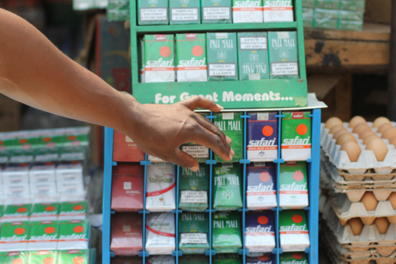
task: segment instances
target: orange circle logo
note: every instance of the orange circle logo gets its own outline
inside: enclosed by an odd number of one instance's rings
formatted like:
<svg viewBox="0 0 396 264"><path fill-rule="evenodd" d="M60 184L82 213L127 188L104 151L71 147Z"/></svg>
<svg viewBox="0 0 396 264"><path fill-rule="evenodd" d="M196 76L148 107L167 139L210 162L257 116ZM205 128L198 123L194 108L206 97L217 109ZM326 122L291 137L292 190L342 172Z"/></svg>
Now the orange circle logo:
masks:
<svg viewBox="0 0 396 264"><path fill-rule="evenodd" d="M27 208L22 207L20 209L19 207L16 211L19 213L22 213L27 212Z"/></svg>
<svg viewBox="0 0 396 264"><path fill-rule="evenodd" d="M299 260L303 258L303 255L300 253L293 253L292 256L293 258Z"/></svg>
<svg viewBox="0 0 396 264"><path fill-rule="evenodd" d="M67 139L70 140L75 140L76 138L76 136L74 135L70 135L72 136L68 136Z"/></svg>
<svg viewBox="0 0 396 264"><path fill-rule="evenodd" d="M166 46L164 46L160 48L160 54L162 57L166 57L170 56L171 52L170 48Z"/></svg>
<svg viewBox="0 0 396 264"><path fill-rule="evenodd" d="M271 136L273 133L273 128L270 126L265 126L264 128L263 126L262 133L263 135L267 137Z"/></svg>
<svg viewBox="0 0 396 264"><path fill-rule="evenodd" d="M83 257L75 257L73 260L73 264L83 264L85 260L84 259Z"/></svg>
<svg viewBox="0 0 396 264"><path fill-rule="evenodd" d="M22 259L18 258L19 259L14 259L12 262L12 264L23 264L24 262Z"/></svg>
<svg viewBox="0 0 396 264"><path fill-rule="evenodd" d="M263 225L267 224L268 222L268 218L265 216L261 216L258 218L258 222Z"/></svg>
<svg viewBox="0 0 396 264"><path fill-rule="evenodd" d="M82 226L76 226L76 228L75 226L73 230L74 232L75 233L82 233L84 231L84 227Z"/></svg>
<svg viewBox="0 0 396 264"><path fill-rule="evenodd" d="M45 142L48 142L52 140L52 138L50 137L46 137L42 139L44 143Z"/></svg>
<svg viewBox="0 0 396 264"><path fill-rule="evenodd" d="M81 205L77 205L73 207L73 210L82 210L84 207Z"/></svg>
<svg viewBox="0 0 396 264"><path fill-rule="evenodd" d="M20 144L24 144L28 142L28 140L26 139L20 139L19 142Z"/></svg>
<svg viewBox="0 0 396 264"><path fill-rule="evenodd" d="M271 175L267 172L261 172L260 175L260 180L263 182L267 182L271 179Z"/></svg>
<svg viewBox="0 0 396 264"><path fill-rule="evenodd" d="M303 217L300 215L297 214L293 216L292 219L293 222L298 224L302 222L303 221Z"/></svg>
<svg viewBox="0 0 396 264"><path fill-rule="evenodd" d="M49 211L50 212L55 210L57 209L53 206L47 206L45 209L45 211Z"/></svg>
<svg viewBox="0 0 396 264"><path fill-rule="evenodd" d="M192 54L197 57L201 56L203 54L203 50L202 47L197 45L198 46L194 46L192 49Z"/></svg>
<svg viewBox="0 0 396 264"><path fill-rule="evenodd" d="M306 134L308 131L308 129L306 125L305 124L301 124L297 126L296 131L300 136L301 134L301 136Z"/></svg>
<svg viewBox="0 0 396 264"><path fill-rule="evenodd" d="M54 264L55 262L55 261L52 257L48 257L43 260L43 264Z"/></svg>
<svg viewBox="0 0 396 264"><path fill-rule="evenodd" d="M300 171L295 171L293 174L293 179L296 181L300 181L304 179L304 174Z"/></svg>
<svg viewBox="0 0 396 264"><path fill-rule="evenodd" d="M4 144L4 141L0 141L0 145Z"/></svg>
<svg viewBox="0 0 396 264"><path fill-rule="evenodd" d="M51 227L46 227L44 230L45 233L47 234L51 234L55 233L56 229L55 231L55 228L50 226Z"/></svg>
<svg viewBox="0 0 396 264"><path fill-rule="evenodd" d="M25 229L21 227L17 228L14 230L14 232L16 235L21 235L25 233Z"/></svg>
<svg viewBox="0 0 396 264"><path fill-rule="evenodd" d="M270 258L266 255L261 255L263 256L259 256L258 259L262 261L265 261L269 259Z"/></svg>

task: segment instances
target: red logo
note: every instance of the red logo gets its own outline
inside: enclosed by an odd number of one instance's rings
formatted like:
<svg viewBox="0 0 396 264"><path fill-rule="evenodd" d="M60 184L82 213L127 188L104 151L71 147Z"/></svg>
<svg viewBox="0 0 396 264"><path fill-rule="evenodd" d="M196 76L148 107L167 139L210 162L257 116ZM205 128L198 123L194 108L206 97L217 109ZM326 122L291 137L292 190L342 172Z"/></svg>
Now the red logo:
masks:
<svg viewBox="0 0 396 264"><path fill-rule="evenodd" d="M304 124L299 124L296 129L296 131L300 136L301 134L301 136L306 134L308 131L308 129L306 125Z"/></svg>
<svg viewBox="0 0 396 264"><path fill-rule="evenodd" d="M293 253L292 256L293 258L298 260L303 258L303 255L300 253Z"/></svg>
<svg viewBox="0 0 396 264"><path fill-rule="evenodd" d="M67 139L70 140L75 140L77 137L74 135L70 135L72 136L68 136Z"/></svg>
<svg viewBox="0 0 396 264"><path fill-rule="evenodd" d="M42 223L40 224L50 224L53 222L50 220L45 220L40 222Z"/></svg>
<svg viewBox="0 0 396 264"><path fill-rule="evenodd" d="M303 221L303 217L301 215L295 214L292 218L292 220L293 222L298 224L302 222Z"/></svg>
<svg viewBox="0 0 396 264"><path fill-rule="evenodd" d="M28 140L26 139L20 139L19 142L20 144L24 144L28 142Z"/></svg>
<svg viewBox="0 0 396 264"><path fill-rule="evenodd" d="M303 112L292 112L293 119L300 119L304 118L304 116Z"/></svg>
<svg viewBox="0 0 396 264"><path fill-rule="evenodd" d="M16 235L20 235L24 234L26 230L24 228L20 227L18 229L17 227L14 231L14 232Z"/></svg>
<svg viewBox="0 0 396 264"><path fill-rule="evenodd" d="M49 254L49 251L47 250L42 250L38 251L38 254L41 255L45 255Z"/></svg>
<svg viewBox="0 0 396 264"><path fill-rule="evenodd" d="M68 250L68 254L74 254L79 253L79 250Z"/></svg>
<svg viewBox="0 0 396 264"><path fill-rule="evenodd" d="M266 216L260 216L258 219L258 223L262 224L263 225L267 224L269 220L268 219Z"/></svg>
<svg viewBox="0 0 396 264"><path fill-rule="evenodd" d="M201 56L203 54L203 50L202 47L197 45L198 46L194 46L192 49L192 54L197 57Z"/></svg>
<svg viewBox="0 0 396 264"><path fill-rule="evenodd" d="M267 172L261 172L260 175L260 180L263 182L267 182L271 179L271 175Z"/></svg>
<svg viewBox="0 0 396 264"><path fill-rule="evenodd" d="M19 251L15 251L13 252L8 252L8 256L15 256L20 254L20 252Z"/></svg>
<svg viewBox="0 0 396 264"><path fill-rule="evenodd" d="M170 48L166 46L162 46L164 47L161 47L159 52L162 57L166 57L170 56L171 52Z"/></svg>
<svg viewBox="0 0 396 264"><path fill-rule="evenodd" d="M56 231L54 227L46 227L44 230L45 233L48 234L52 234L56 232L54 231Z"/></svg>
<svg viewBox="0 0 396 264"><path fill-rule="evenodd" d="M258 259L262 261L265 261L269 259L270 258L266 255L261 255L263 256L259 256Z"/></svg>
<svg viewBox="0 0 396 264"><path fill-rule="evenodd" d="M166 41L166 35L155 35L155 41Z"/></svg>
<svg viewBox="0 0 396 264"><path fill-rule="evenodd" d="M263 135L267 137L271 136L273 133L273 128L270 126L265 126L264 128L263 126L262 133Z"/></svg>
<svg viewBox="0 0 396 264"><path fill-rule="evenodd" d="M46 137L42 139L44 143L45 142L48 142L52 140L52 138L50 137Z"/></svg>
<svg viewBox="0 0 396 264"><path fill-rule="evenodd" d="M295 171L293 174L293 179L296 181L302 181L304 178L304 174L300 171Z"/></svg>
<svg viewBox="0 0 396 264"><path fill-rule="evenodd" d="M22 221L14 221L16 222L12 222L12 225L22 225Z"/></svg>
<svg viewBox="0 0 396 264"><path fill-rule="evenodd" d="M70 220L70 223L81 223L81 220Z"/></svg>
<svg viewBox="0 0 396 264"><path fill-rule="evenodd" d="M197 37L197 35L195 34L185 34L186 39L189 40L194 39L194 41Z"/></svg>

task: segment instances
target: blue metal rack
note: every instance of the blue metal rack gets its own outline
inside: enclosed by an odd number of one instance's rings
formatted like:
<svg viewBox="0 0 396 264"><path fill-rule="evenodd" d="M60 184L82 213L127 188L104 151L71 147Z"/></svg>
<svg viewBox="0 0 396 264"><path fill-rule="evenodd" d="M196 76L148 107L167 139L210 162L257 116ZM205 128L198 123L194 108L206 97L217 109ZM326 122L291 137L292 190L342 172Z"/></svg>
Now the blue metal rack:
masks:
<svg viewBox="0 0 396 264"><path fill-rule="evenodd" d="M320 153L320 132L321 110L319 109L307 109L311 111L312 123L312 158L307 160L309 189L309 207L305 208L307 217L310 242L310 247L305 250L310 264L314 264L318 263L318 248L319 196L319 175ZM113 130L106 127L105 134L104 180L103 197L103 214L102 263L107 264L111 263L111 258L114 257L114 253L110 251L111 225L111 215L115 213L111 209L112 169L113 166L117 166L117 162L113 161ZM283 209L279 207L279 178L280 164L285 162L281 157L281 136L282 110L277 113L279 127L278 132L278 152L277 159L273 160L276 165L277 183L277 202L278 206L272 209L275 217L276 247L272 252L276 257L276 264L280 263L279 258L283 251L280 246L279 233L279 212ZM242 214L242 227L243 247L239 252L245 264L248 251L245 246L245 214L249 211L246 207L246 164L251 163L247 158L246 136L247 120L249 116L249 112L244 112L241 116L244 120L244 159L239 161L243 166L243 201L244 207L238 211ZM214 160L212 151L210 151L209 160L206 161L210 169L209 202L209 208L205 210L209 217L209 240L210 250L206 251L206 255L209 256L209 263L214 262L212 257L217 253L212 248L212 215L215 211L212 207L212 187L213 167L217 162ZM179 258L182 254L178 247L178 227L179 215L183 211L178 209L179 201L179 182L177 179L176 202L176 210L171 211L175 214L176 229L176 249L172 254L176 259L176 264L179 262ZM146 182L147 166L151 164L146 153L144 160L139 163L144 167L144 197L146 197ZM143 225L143 250L139 254L142 259L142 263L146 263L146 259L149 255L149 252L145 251L145 225ZM140 211L143 216L143 223L145 223L146 216L150 212L144 209ZM206 117L212 120L217 117L211 114ZM293 109L293 111L307 111L306 107L305 109ZM178 180L180 168L178 166L176 172ZM260 111L271 111L262 108ZM145 208L146 199L144 199L144 208ZM286 112L292 110L282 109Z"/></svg>

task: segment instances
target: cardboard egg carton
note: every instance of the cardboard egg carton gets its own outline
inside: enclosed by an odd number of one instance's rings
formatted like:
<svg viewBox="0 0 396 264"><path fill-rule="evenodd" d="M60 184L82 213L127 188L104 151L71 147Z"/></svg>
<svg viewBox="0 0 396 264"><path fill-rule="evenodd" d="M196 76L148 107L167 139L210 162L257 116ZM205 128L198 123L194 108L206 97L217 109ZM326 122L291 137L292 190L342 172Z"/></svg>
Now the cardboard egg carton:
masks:
<svg viewBox="0 0 396 264"><path fill-rule="evenodd" d="M383 257L391 258L395 258L396 252L396 246L389 247L385 250L374 248L368 248L364 251L353 251L340 245L336 238L328 228L325 223L321 225L321 230L320 234L322 239L325 244L332 248L332 250L337 252L340 257L345 260L367 259L368 258L373 259L377 259Z"/></svg>
<svg viewBox="0 0 396 264"><path fill-rule="evenodd" d="M329 227L341 245L347 245L369 247L374 245L385 246L396 246L396 224L390 224L386 233L384 234L380 234L375 224L369 225L364 225L364 226L360 234L355 236L349 224L343 226L340 222L337 216L331 206L331 204L329 201L324 205L323 212L323 217L326 221Z"/></svg>
<svg viewBox="0 0 396 264"><path fill-rule="evenodd" d="M366 183L376 183L374 182L391 183L396 182L396 170L394 170L388 174L378 174L373 171L369 170L362 174L357 175L355 174L351 174L346 171L337 169L330 161L326 155L325 158L321 160L321 164L334 181L341 184L350 185L356 183L362 184Z"/></svg>
<svg viewBox="0 0 396 264"><path fill-rule="evenodd" d="M355 136L362 151L357 161L355 162L351 162L346 152L340 150L341 146L337 145L335 140L331 134L329 134L329 129L324 128L324 124L322 124L322 133L321 142L322 148L325 154L329 158L330 162L334 164L338 170L344 170L351 175L358 175L362 176L371 170L376 174L389 174L393 172L396 168L396 151L393 145L389 144L388 140L382 139L386 144L389 151L382 162L377 161L373 151L364 149L366 148L356 134L352 134ZM343 125L346 126L346 123ZM350 130L349 128L346 129Z"/></svg>
<svg viewBox="0 0 396 264"><path fill-rule="evenodd" d="M376 198L378 202L376 209L371 211L367 211L363 203L359 201L351 202L348 198L346 194L336 194L331 200L331 204L333 209L340 221L343 226L346 224L349 219L359 217L365 225L372 225L377 217L387 217L389 222L392 224L396 224L396 210L394 210L390 202L382 199L385 198L382 194L390 194L391 190L388 191L383 191L378 197L378 191Z"/></svg>

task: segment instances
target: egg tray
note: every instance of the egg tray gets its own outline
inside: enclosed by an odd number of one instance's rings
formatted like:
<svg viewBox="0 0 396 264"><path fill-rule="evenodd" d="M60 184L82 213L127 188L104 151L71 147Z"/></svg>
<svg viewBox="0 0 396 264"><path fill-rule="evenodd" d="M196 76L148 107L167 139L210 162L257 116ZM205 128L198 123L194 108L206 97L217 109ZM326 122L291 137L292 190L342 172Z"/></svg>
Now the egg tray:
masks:
<svg viewBox="0 0 396 264"><path fill-rule="evenodd" d="M335 182L333 178L326 172L325 168L326 167L322 165L320 169L320 184L321 188L327 189L334 193L345 193L352 197L357 194L362 196L367 191L388 191L396 188L396 181L392 180L393 181L371 181L367 180L360 182L352 183L348 183L348 185L342 184Z"/></svg>
<svg viewBox="0 0 396 264"><path fill-rule="evenodd" d="M322 206L322 213L325 220L340 244L344 246L345 245L360 246L366 247L371 246L396 246L396 224L390 224L386 233L384 234L380 234L375 224L369 225L364 225L360 235L355 236L352 232L351 228L349 224L343 226L340 222L331 205L330 199L328 199L326 203Z"/></svg>
<svg viewBox="0 0 396 264"><path fill-rule="evenodd" d="M367 259L368 258L372 259L376 259L384 257L389 258L396 258L396 246L392 246L385 248L368 248L364 251L352 251L349 249L342 246L337 240L329 229L326 224L322 223L320 227L320 236L322 240L327 246L332 248L334 252L335 251L345 260Z"/></svg>
<svg viewBox="0 0 396 264"><path fill-rule="evenodd" d="M368 184L385 183L387 184L392 183L396 183L396 169L391 172L392 173L386 174L377 174L372 171L368 170L367 172L362 175L358 175L350 174L343 170L338 170L329 160L327 156L323 155L321 159L321 166L325 168L325 170L331 177L334 181L340 184L348 185L359 184Z"/></svg>
<svg viewBox="0 0 396 264"><path fill-rule="evenodd" d="M359 217L365 225L369 225L373 224L376 218L381 217L387 217L389 222L392 224L396 224L396 210L394 210L390 202L385 200L378 200L385 197L378 197L376 196L378 203L375 210L369 211L366 210L365 205L361 202L351 202L345 194L336 194L330 201L333 209L340 221L343 226L346 224L349 219Z"/></svg>
<svg viewBox="0 0 396 264"><path fill-rule="evenodd" d="M331 134L329 134L329 129L325 128L323 123L322 125L321 142L322 150L324 151L325 155L329 157L330 162L334 164L338 170L345 170L350 174L363 176L365 173L372 172L372 170L377 174L389 174L396 169L396 151L393 145L389 144L389 141L385 139L381 139L386 143L388 149L388 153L386 154L385 159L381 162L377 161L373 151L369 150L365 150L365 145L362 144L362 140L358 139L357 135L353 134L357 139L359 145L362 150L361 154L356 162L351 162L348 155L345 151L340 150L341 146L337 145L335 140Z"/></svg>
<svg viewBox="0 0 396 264"><path fill-rule="evenodd" d="M340 249L339 244L330 243L326 241L326 245L327 243L328 245L326 248L326 252L328 256L332 263L337 264L376 264L374 263L381 264L392 264L396 262L396 253L394 253L389 256L381 256L375 253L369 252L370 256L367 257L365 256L369 254L359 255L361 256L353 254L350 256L345 256L340 253L339 250Z"/></svg>

